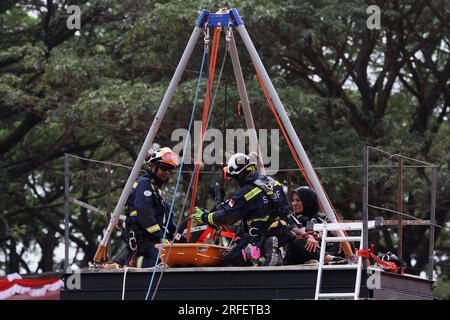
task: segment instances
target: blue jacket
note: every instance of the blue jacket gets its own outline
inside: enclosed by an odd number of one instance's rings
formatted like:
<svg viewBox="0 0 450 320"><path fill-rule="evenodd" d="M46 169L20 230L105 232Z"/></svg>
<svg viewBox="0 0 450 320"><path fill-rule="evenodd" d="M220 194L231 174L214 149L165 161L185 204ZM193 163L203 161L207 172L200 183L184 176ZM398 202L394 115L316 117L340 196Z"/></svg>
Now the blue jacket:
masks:
<svg viewBox="0 0 450 320"><path fill-rule="evenodd" d="M210 213L203 218L205 223L217 226L235 224L238 220L242 220L244 227L253 227L265 229L270 220L274 220L278 217L286 217L291 210L287 197L283 189L282 184L270 177L260 175L256 172L250 174L247 178L244 185L238 190L234 194L228 202L220 210ZM245 232L249 231L244 229Z"/></svg>
<svg viewBox="0 0 450 320"><path fill-rule="evenodd" d="M127 224L132 230L140 232L142 236L153 241L157 242L161 241L166 223L169 217L169 207L162 194L160 188L162 183L149 172L143 176L137 179L133 186L133 189L128 199L125 207L125 211L127 218ZM173 220L173 212L168 227L167 237L171 239L176 229L176 226Z"/></svg>

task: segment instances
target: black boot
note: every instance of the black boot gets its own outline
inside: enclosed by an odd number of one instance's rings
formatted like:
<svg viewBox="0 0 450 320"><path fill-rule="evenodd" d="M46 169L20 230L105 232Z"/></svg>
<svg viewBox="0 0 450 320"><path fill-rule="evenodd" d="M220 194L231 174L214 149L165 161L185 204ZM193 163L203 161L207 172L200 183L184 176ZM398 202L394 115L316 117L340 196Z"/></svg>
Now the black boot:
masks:
<svg viewBox="0 0 450 320"><path fill-rule="evenodd" d="M118 254L115 255L112 259L113 262L116 263L122 267L125 265L128 265L130 257L131 257L131 251L128 245L124 245L121 249Z"/></svg>
<svg viewBox="0 0 450 320"><path fill-rule="evenodd" d="M264 259L265 257L264 265L267 266L275 266L280 264L278 263L281 263L279 255L278 246L278 241L277 237L273 236L265 239L264 246Z"/></svg>

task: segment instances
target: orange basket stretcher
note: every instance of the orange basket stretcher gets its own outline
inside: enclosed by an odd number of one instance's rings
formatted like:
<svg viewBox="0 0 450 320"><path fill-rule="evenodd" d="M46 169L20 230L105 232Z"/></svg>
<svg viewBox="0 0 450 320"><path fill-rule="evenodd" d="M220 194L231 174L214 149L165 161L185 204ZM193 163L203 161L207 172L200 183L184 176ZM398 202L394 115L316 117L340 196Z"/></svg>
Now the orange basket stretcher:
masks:
<svg viewBox="0 0 450 320"><path fill-rule="evenodd" d="M196 243L177 243L173 244L169 254L170 243L162 245L161 255L160 257L163 263L170 267L183 267L194 266L199 267L220 266L224 258L229 252L230 248L212 244ZM161 244L154 246L159 249Z"/></svg>

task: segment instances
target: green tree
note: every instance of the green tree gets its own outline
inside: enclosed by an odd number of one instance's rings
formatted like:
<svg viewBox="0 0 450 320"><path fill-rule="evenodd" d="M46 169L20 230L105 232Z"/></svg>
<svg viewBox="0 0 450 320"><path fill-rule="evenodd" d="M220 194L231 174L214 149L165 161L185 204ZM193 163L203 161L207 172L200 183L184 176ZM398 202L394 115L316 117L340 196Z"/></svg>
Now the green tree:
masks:
<svg viewBox="0 0 450 320"><path fill-rule="evenodd" d="M3 1L0 5L0 189L0 239L6 273L22 269L29 272L57 269L54 252L63 239L63 154L68 153L83 157L131 165L134 161L180 57L201 8L237 7L314 166L357 165L361 163L362 147L367 144L437 164L439 171L436 218L439 225L446 224L450 204L449 181L449 119L450 85L449 2L444 0L429 2L375 1L382 10L381 30L368 30L366 26L368 1L234 1L218 3L214 1L50 1ZM71 158L71 196L109 211L117 199L128 175L124 168L112 168L109 172L102 166ZM203 46L199 42L155 140L162 144L171 144L171 131L187 127L194 96ZM355 169L317 170L334 205L345 220L361 217L361 170ZM72 214L71 241L83 255L78 264L85 267L92 258L108 220L90 214L87 210L71 206ZM425 220L429 211L430 171L418 168L405 170L405 211ZM277 128L241 40L236 34L239 53L257 128ZM235 110L239 99L229 62L224 73L229 75L226 107L223 81L217 98L211 125L220 129L245 127L245 121ZM404 259L417 261L408 271L418 274L427 267L427 227L405 227ZM395 208L395 170L371 170L370 200L372 204ZM396 230L385 230L381 236L373 234L371 239L381 251L396 250ZM77 32L66 28L67 5L80 5L82 13L82 29ZM437 228L436 233L436 255L441 258L448 254L448 231ZM280 155L280 168L294 168L295 164L282 137ZM209 177L201 176L199 198L202 205L212 204L208 192ZM37 270L30 270L26 255L33 252L41 257ZM394 164L372 152L371 164ZM293 184L306 183L299 173L293 173ZM184 196L189 178L187 173L183 178L181 200ZM439 266L439 272L445 282L448 270ZM280 171L278 178L286 182L288 175ZM176 213L181 210L181 201L176 202ZM222 43L218 62L223 57L224 47ZM370 211L372 217L382 213ZM196 120L202 116L198 108ZM166 189L169 197L173 187Z"/></svg>

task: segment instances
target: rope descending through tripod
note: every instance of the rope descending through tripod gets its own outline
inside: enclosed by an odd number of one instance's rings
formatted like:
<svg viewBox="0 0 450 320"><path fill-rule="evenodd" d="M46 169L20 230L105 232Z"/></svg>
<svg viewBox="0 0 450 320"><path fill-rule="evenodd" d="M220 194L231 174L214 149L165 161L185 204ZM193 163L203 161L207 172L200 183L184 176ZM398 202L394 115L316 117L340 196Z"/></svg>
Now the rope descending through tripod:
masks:
<svg viewBox="0 0 450 320"><path fill-rule="evenodd" d="M198 99L198 95L200 87L203 71L204 64L208 49L207 39L205 39L205 46L201 64L197 86L195 94L194 102L188 127L188 132L190 132L192 127ZM184 165L185 153L183 153L180 166L178 172L177 180L170 208L169 216L165 230L163 236L163 244L166 237L166 233L168 229L168 225L173 209L179 185L181 178L181 173ZM156 271L156 267L161 255L162 246L158 249L158 254L152 275L146 295L145 300L148 300L150 294ZM157 283L152 299L153 300L156 294L161 279L164 271L163 269ZM181 220L181 214L177 224L176 233L178 232L179 227ZM188 140L186 139L183 150L187 149L187 144ZM168 255L170 255L170 249Z"/></svg>
<svg viewBox="0 0 450 320"><path fill-rule="evenodd" d="M217 59L221 28L215 28L214 32L210 64L209 67L209 75L207 83L205 100L202 121L202 132L199 144L197 156L195 164L195 170L194 175L193 188L190 205L189 213L189 217L191 217L195 209L195 203L197 192L198 181L199 177L199 173L202 160L202 154L203 142L206 130L207 124L209 118L210 108L212 104L211 94L214 82L214 77ZM192 222L189 218L187 229L187 235L186 237L189 242L191 235Z"/></svg>
<svg viewBox="0 0 450 320"><path fill-rule="evenodd" d="M220 29L215 32L212 53L213 56L210 63L209 78L207 81L207 95L205 99L205 105L206 107L203 114L201 143L203 141L206 130L214 103L214 100L218 90L216 89L214 96L211 95L214 79L214 73L211 69L215 70L215 66L217 59L218 45L220 34ZM189 132L191 129L196 106L203 65L205 60L205 56L209 51L208 45L209 41L208 31L206 29L205 36L205 48L196 94L194 105L189 126ZM182 159L180 169L179 169L177 182L170 210L171 213L172 211L180 180L182 168L184 161L184 152ZM147 300L150 294L156 271L156 264L153 272L151 281L148 288L146 299ZM154 292L152 296L152 300L154 299L165 267L163 268ZM225 54L220 74L219 75L217 88L219 86L221 76L226 58ZM193 179L194 180L196 176L198 184L198 177L199 171L193 173L191 181L189 185L189 190ZM163 247L162 244L159 248L157 261L159 260ZM173 244L172 242L169 249L169 252L165 258L168 262L170 252ZM188 140L186 140L184 149L188 148L186 144ZM198 162L195 169L199 170ZM188 225L188 235L191 229ZM201 153L200 156L196 159L201 159ZM194 189L196 189L196 184L194 184ZM180 217L178 224L180 223L181 219ZM227 232L225 235L230 236ZM191 222L190 218L187 222ZM165 239L165 233L163 239Z"/></svg>

